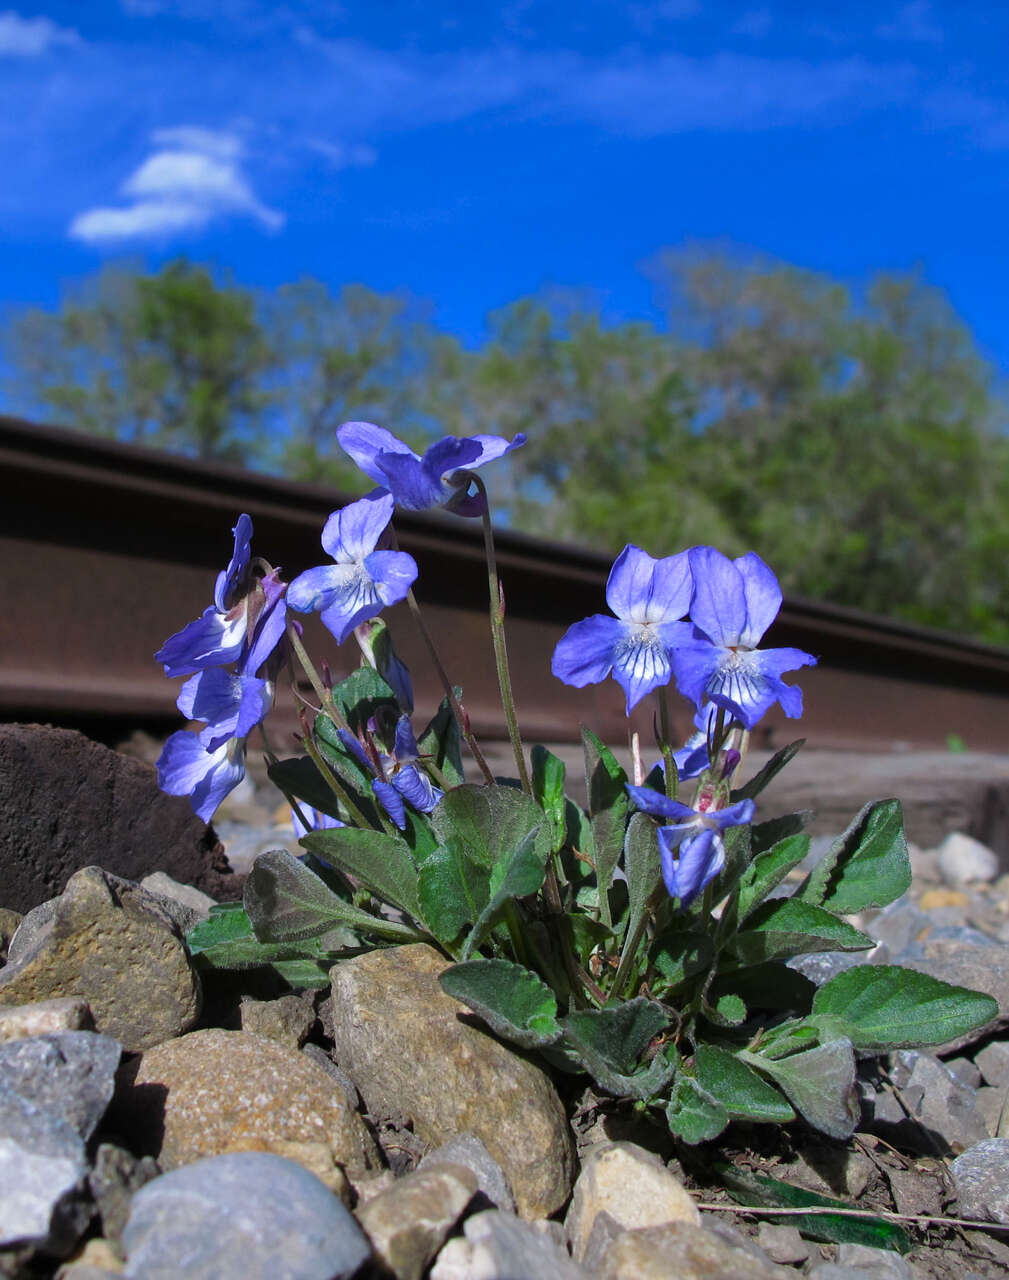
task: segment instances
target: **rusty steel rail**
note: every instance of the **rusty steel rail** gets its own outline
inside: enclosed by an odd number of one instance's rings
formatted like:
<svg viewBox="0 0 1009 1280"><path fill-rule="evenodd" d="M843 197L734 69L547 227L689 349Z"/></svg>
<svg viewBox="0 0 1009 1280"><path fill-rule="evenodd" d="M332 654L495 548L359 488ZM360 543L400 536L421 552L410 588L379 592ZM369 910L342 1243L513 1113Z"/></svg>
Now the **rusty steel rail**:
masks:
<svg viewBox="0 0 1009 1280"><path fill-rule="evenodd" d="M0 416L0 549L3 559L0 620L0 716L72 724L86 718L167 727L176 721L177 682L166 681L151 656L165 638L208 606L216 573L226 563L231 547L229 530L242 510L255 521L254 550L293 575L326 559L318 542L325 517L349 497L331 489L189 459ZM949 734L959 734L972 749L1002 751L1009 710L1009 650L819 602L788 598L767 639L770 645L794 645L819 655L819 666L795 674L805 693L806 711L799 730L815 746L838 748L942 748ZM519 717L528 738L559 742L575 740L581 718L615 743L626 739L621 692L612 681L580 691L567 688L549 674L552 649L570 622L602 610L610 556L502 530L498 535L499 566L507 597L509 645ZM403 513L396 516L399 544L419 562L418 594L452 680L462 685L475 730L503 737L485 609L487 594L480 525L438 513ZM420 712L433 708L440 688L404 606L389 612L398 647L413 671ZM310 618L308 639L338 673L354 661ZM760 745L773 747L798 734L775 708L761 726ZM650 735L652 711L642 704L632 724ZM687 734L690 709L681 704L676 728Z"/></svg>

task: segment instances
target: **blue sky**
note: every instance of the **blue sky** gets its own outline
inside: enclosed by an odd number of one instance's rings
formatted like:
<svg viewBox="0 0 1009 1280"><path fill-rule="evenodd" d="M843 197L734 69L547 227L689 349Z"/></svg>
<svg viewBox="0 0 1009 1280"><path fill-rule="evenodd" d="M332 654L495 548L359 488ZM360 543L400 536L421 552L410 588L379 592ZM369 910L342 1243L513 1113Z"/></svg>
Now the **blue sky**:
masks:
<svg viewBox="0 0 1009 1280"><path fill-rule="evenodd" d="M124 257L152 267L179 253L223 267L244 283L269 286L302 276L408 290L432 300L438 324L478 341L487 311L547 285L589 286L613 319L658 314L642 264L662 246L720 238L859 283L875 270L922 267L927 279L945 289L992 359L1009 370L1006 229L1009 182L1009 7L987 3L703 3L699 0L518 0L496 5L440 0L86 0L50 0L0 12L0 303L56 303L63 285Z"/></svg>

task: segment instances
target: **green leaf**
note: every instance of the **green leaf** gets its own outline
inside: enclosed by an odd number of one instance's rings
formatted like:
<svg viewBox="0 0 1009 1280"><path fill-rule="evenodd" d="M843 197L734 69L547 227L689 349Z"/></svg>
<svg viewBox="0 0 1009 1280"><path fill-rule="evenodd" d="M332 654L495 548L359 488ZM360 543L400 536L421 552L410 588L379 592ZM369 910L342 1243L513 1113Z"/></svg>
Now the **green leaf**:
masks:
<svg viewBox="0 0 1009 1280"><path fill-rule="evenodd" d="M186 944L192 956L199 957L200 963L215 969L243 969L271 965L277 969L280 962L295 962L304 958L317 965L319 961L314 957L326 957L359 945L357 935L345 928L331 929L318 937L294 942L270 943L261 941L256 937L250 918L241 903L214 904L209 919L196 925L186 936ZM328 969L331 959L322 968Z"/></svg>
<svg viewBox="0 0 1009 1280"><path fill-rule="evenodd" d="M791 898L772 900L755 909L749 918L747 927L727 942L727 951L743 966L806 953L834 950L853 951L870 949L876 945L874 940L824 909Z"/></svg>
<svg viewBox="0 0 1009 1280"><path fill-rule="evenodd" d="M338 797L320 774L312 760L307 755L277 761L268 767L268 776L285 795L291 796L307 805L333 817L340 817Z"/></svg>
<svg viewBox="0 0 1009 1280"><path fill-rule="evenodd" d="M766 851L757 855L744 872L739 882L738 923L742 923L765 898L808 853L810 845L810 837L804 833L785 838Z"/></svg>
<svg viewBox="0 0 1009 1280"><path fill-rule="evenodd" d="M316 937L339 925L346 925L359 932L397 942L414 942L424 940L424 936L408 926L373 916L338 897L324 882L285 850L272 850L257 858L245 882L243 901L257 938L263 942L292 942Z"/></svg>
<svg viewBox="0 0 1009 1280"><path fill-rule="evenodd" d="M708 994L714 998L726 993L738 994L751 1010L793 1011L804 1015L810 1009L815 986L806 976L780 962L771 962L730 972L715 979Z"/></svg>
<svg viewBox="0 0 1009 1280"><path fill-rule="evenodd" d="M639 1068L639 1061L653 1039L669 1026L669 1014L656 1002L640 997L630 1001L596 1010L571 1011L561 1022L568 1040L578 1053L585 1066L600 1087L616 1095L647 1099L660 1092L674 1075L676 1068L676 1055L672 1045L665 1046L645 1068Z"/></svg>
<svg viewBox="0 0 1009 1280"><path fill-rule="evenodd" d="M563 917L567 922L575 950L581 963L586 964L591 953L600 945L612 945L615 941L614 932L585 912L572 912Z"/></svg>
<svg viewBox="0 0 1009 1280"><path fill-rule="evenodd" d="M900 800L890 799L866 805L814 869L795 895L805 901L845 914L887 905L907 891L911 882L911 871L903 825Z"/></svg>
<svg viewBox="0 0 1009 1280"><path fill-rule="evenodd" d="M998 1002L988 995L946 983L916 971L895 966L863 965L844 971L819 988L814 997L811 1022L837 1036L846 1036L858 1051L885 1052L899 1048L938 1044L958 1037L990 1021L998 1012Z"/></svg>
<svg viewBox="0 0 1009 1280"><path fill-rule="evenodd" d="M549 825L552 852L557 850L565 843L566 829L566 798L564 792L566 770L563 761L540 744L531 748L532 782L534 797L543 810Z"/></svg>
<svg viewBox="0 0 1009 1280"><path fill-rule="evenodd" d="M499 959L478 959L451 966L439 974L439 983L446 993L463 1003L483 1019L495 1033L525 1049L539 1049L560 1039L563 1030L556 1019L557 1007L554 994L538 976L522 966Z"/></svg>
<svg viewBox="0 0 1009 1280"><path fill-rule="evenodd" d="M712 940L708 934L688 929L670 929L664 931L652 946L651 961L662 978L667 991L673 991L684 982L709 968L713 957ZM682 917L677 917L677 923L689 923Z"/></svg>
<svg viewBox="0 0 1009 1280"><path fill-rule="evenodd" d="M418 894L423 918L437 939L445 943L452 943L459 935L465 925L475 923L489 900L489 872L469 859L459 841L451 839L428 856L418 871Z"/></svg>
<svg viewBox="0 0 1009 1280"><path fill-rule="evenodd" d="M731 793L731 803L749 798L755 799L798 752L805 743L806 739L800 739L782 748L745 784Z"/></svg>
<svg viewBox="0 0 1009 1280"><path fill-rule="evenodd" d="M629 896L628 935L633 934L645 914L649 900L661 881L661 868L656 825L646 814L638 812L632 815L627 827L624 843L624 866Z"/></svg>
<svg viewBox="0 0 1009 1280"><path fill-rule="evenodd" d="M418 748L421 755L431 757L451 788L458 786L465 782L462 760L461 737L457 721L447 698L443 698L435 715L418 739ZM457 689L457 695L462 691Z"/></svg>
<svg viewBox="0 0 1009 1280"><path fill-rule="evenodd" d="M462 960L468 959L500 919L505 905L514 899L529 896L539 891L545 877L545 865L535 845L543 828L537 827L530 831L506 861L503 857L491 870L489 885L490 899L478 917L471 932L467 937L463 948Z"/></svg>
<svg viewBox="0 0 1009 1280"><path fill-rule="evenodd" d="M375 669L368 665L356 669L332 689L334 702L343 713L355 735L360 733L373 716L382 724L384 718L388 728L393 728L400 715L400 710L394 691Z"/></svg>
<svg viewBox="0 0 1009 1280"><path fill-rule="evenodd" d="M585 762L586 785L593 838L593 852L599 896L600 917L605 925L612 926L608 889L622 852L629 801L625 788L628 777L611 752L591 730L582 725L582 734Z"/></svg>
<svg viewBox="0 0 1009 1280"><path fill-rule="evenodd" d="M331 863L374 892L386 902L401 908L415 919L421 918L417 886L418 872L407 844L400 837L365 829L345 827L311 832L302 837L300 844Z"/></svg>
<svg viewBox="0 0 1009 1280"><path fill-rule="evenodd" d="M677 1079L665 1114L669 1128L673 1135L689 1145L694 1145L714 1139L727 1127L730 1117L725 1108L692 1077L680 1073Z"/></svg>
<svg viewBox="0 0 1009 1280"><path fill-rule="evenodd" d="M734 1054L716 1046L701 1043L697 1049L694 1062L697 1080L706 1093L715 1099L731 1116L765 1122L785 1123L795 1118L795 1112L776 1089Z"/></svg>
<svg viewBox="0 0 1009 1280"><path fill-rule="evenodd" d="M329 972L334 962L316 960L310 957L302 957L289 960L281 960L273 963L273 967L290 987L310 990L321 990L329 988L330 984Z"/></svg>
<svg viewBox="0 0 1009 1280"><path fill-rule="evenodd" d="M904 1255L911 1249L911 1240L900 1226L878 1218L850 1217L840 1214L789 1215L776 1218L765 1214L766 1220L796 1227L805 1236L823 1242L860 1244L872 1248L884 1248ZM852 1209L851 1205L763 1175L745 1173L729 1165L716 1165L716 1170L731 1196L737 1203L758 1208L823 1208Z"/></svg>
<svg viewBox="0 0 1009 1280"><path fill-rule="evenodd" d="M432 827L441 845L454 838L459 842L471 860L489 870L507 864L532 830L536 832L535 846L539 860L544 866L550 854L550 837L543 812L533 798L511 787L465 784L447 792L431 814Z"/></svg>
<svg viewBox="0 0 1009 1280"><path fill-rule="evenodd" d="M780 1059L774 1059L740 1050L739 1057L771 1078L782 1090L794 1106L812 1126L834 1138L847 1139L854 1131L861 1113L855 1083L855 1060L851 1042L843 1037Z"/></svg>
<svg viewBox="0 0 1009 1280"><path fill-rule="evenodd" d="M737 993L727 993L713 998L710 1004L706 999L702 1004L702 1011L705 1018L715 1026L726 1028L738 1026L745 1021L747 1014L746 1005Z"/></svg>
<svg viewBox="0 0 1009 1280"><path fill-rule="evenodd" d="M815 816L813 810L803 810L779 817L751 826L751 852L755 856L765 851L786 838L800 833L808 826Z"/></svg>

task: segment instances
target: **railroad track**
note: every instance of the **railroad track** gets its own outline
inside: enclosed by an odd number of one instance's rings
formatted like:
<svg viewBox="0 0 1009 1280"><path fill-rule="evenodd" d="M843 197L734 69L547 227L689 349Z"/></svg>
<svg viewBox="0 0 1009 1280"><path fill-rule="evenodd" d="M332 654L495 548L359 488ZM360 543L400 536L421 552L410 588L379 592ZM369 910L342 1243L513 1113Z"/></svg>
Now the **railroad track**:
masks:
<svg viewBox="0 0 1009 1280"><path fill-rule="evenodd" d="M230 554L230 529L240 511L249 512L255 524L254 549L293 575L325 559L318 541L324 519L348 497L319 485L306 485L0 417L0 545L4 568L0 617L0 717L85 726L106 738L131 725L167 731L176 721L177 682L166 681L151 656L165 638L207 606L216 574ZM807 705L800 729L813 747L872 750L943 748L948 734L960 734L974 751L1003 751L1009 714L1009 651L819 602L788 598L768 637L768 645L795 645L820 656L819 667L798 673ZM626 739L622 696L613 681L579 692L567 688L550 675L551 650L570 622L605 609L604 588L611 557L502 530L498 543L516 697L525 735L531 740L574 741L581 717L614 743ZM404 514L396 518L400 546L419 562L417 591L449 673L462 686L476 732L503 738L485 611L486 590L480 525L436 513ZM435 705L440 689L404 606L389 614L399 648L412 670L420 713ZM354 661L310 618L310 643L338 672ZM795 728L773 711L762 726L760 746L779 745L795 736ZM649 733L651 711L641 706L633 723ZM690 711L684 705L676 723L687 733Z"/></svg>

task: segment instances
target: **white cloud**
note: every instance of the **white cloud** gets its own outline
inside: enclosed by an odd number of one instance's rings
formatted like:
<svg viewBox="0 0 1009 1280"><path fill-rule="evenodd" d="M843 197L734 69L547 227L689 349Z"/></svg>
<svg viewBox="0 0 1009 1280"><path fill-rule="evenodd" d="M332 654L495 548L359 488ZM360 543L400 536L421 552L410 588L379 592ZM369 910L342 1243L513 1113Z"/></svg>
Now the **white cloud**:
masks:
<svg viewBox="0 0 1009 1280"><path fill-rule="evenodd" d="M270 231L278 231L285 221L283 214L261 203L237 165L243 146L235 136L190 125L173 128L156 130L152 136L155 143L168 144L168 148L154 151L127 179L120 190L132 202L124 207L97 207L74 217L68 230L71 237L93 244L169 236L201 230L213 221L234 215L250 217Z"/></svg>
<svg viewBox="0 0 1009 1280"><path fill-rule="evenodd" d="M55 45L72 45L81 43L81 38L75 30L60 26L45 16L26 18L13 11L0 12L0 54L21 57L35 57L44 54Z"/></svg>
<svg viewBox="0 0 1009 1280"><path fill-rule="evenodd" d="M334 142L317 138L311 138L304 143L308 148L326 157L334 168L367 167L374 165L377 160L377 150L366 144L356 143Z"/></svg>

